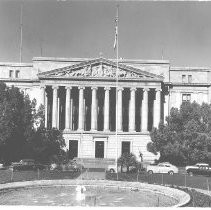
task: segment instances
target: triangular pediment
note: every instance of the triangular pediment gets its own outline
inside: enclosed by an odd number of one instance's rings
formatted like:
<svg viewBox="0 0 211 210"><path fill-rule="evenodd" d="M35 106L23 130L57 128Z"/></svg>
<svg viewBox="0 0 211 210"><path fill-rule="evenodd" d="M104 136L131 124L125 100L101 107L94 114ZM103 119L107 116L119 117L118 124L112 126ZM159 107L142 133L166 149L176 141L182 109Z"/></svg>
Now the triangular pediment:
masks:
<svg viewBox="0 0 211 210"><path fill-rule="evenodd" d="M74 77L83 78L108 78L112 79L113 78L115 79L117 75L116 76L117 68L117 63L107 59L101 58L96 59L82 62L74 65L61 68L45 72L39 73L38 76L40 78L76 78ZM118 64L118 78L121 79L135 79L156 80L162 80L163 78L162 76L150 73L137 68L136 68L122 64Z"/></svg>

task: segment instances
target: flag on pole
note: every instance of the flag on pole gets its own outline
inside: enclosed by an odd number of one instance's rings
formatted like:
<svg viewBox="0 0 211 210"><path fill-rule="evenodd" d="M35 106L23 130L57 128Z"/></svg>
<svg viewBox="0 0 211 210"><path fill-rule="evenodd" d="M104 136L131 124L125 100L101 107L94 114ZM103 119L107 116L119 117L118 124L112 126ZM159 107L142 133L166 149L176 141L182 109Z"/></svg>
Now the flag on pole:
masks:
<svg viewBox="0 0 211 210"><path fill-rule="evenodd" d="M115 20L115 34L114 47L113 45L115 51L117 45L118 31L118 7L117 9L117 14Z"/></svg>

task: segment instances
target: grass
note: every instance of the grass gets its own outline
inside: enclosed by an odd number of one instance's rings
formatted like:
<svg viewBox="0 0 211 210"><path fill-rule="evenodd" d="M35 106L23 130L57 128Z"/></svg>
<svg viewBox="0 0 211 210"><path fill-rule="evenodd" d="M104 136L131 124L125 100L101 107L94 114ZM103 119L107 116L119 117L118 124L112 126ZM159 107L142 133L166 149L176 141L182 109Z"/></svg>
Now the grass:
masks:
<svg viewBox="0 0 211 210"><path fill-rule="evenodd" d="M172 175L164 174L155 174L149 175L146 173L139 173L141 174L133 173L118 173L118 180L121 181L136 181L143 182L151 184L170 185L174 185L183 187L196 188L202 189L205 190L211 189L211 177L197 176L191 176L193 177L183 174L176 174ZM117 178L117 174L113 173L106 173L106 179L111 180L116 180Z"/></svg>
<svg viewBox="0 0 211 210"><path fill-rule="evenodd" d="M64 179L74 179L80 176L81 172L63 171L52 171L48 170L30 171L17 171L13 172L13 175L11 170L1 170L0 173L0 182L1 184L4 183L22 181L26 181L41 180L45 180Z"/></svg>
<svg viewBox="0 0 211 210"><path fill-rule="evenodd" d="M211 197L205 194L199 192L194 189L192 189L176 187L177 189L182 190L186 192L191 196L191 201L184 207L211 207Z"/></svg>

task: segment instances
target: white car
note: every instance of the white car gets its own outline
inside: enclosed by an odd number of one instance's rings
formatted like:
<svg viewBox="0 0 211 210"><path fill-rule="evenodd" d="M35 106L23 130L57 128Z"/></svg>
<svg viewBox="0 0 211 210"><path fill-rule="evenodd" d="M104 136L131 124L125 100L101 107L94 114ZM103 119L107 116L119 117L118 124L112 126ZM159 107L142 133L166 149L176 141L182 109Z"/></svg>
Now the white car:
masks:
<svg viewBox="0 0 211 210"><path fill-rule="evenodd" d="M175 166L167 162L162 162L164 163L160 163L156 165L149 165L147 166L147 170L148 174L159 173L169 173L167 174L173 175L174 173L178 173L178 168Z"/></svg>
<svg viewBox="0 0 211 210"><path fill-rule="evenodd" d="M0 164L0 169L3 169L4 167L4 166L1 162Z"/></svg>

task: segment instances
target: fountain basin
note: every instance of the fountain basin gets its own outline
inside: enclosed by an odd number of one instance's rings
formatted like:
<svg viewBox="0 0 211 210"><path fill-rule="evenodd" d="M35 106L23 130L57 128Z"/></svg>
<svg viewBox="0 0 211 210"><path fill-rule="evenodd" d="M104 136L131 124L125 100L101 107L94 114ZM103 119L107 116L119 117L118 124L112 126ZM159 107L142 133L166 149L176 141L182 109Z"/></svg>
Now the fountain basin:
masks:
<svg viewBox="0 0 211 210"><path fill-rule="evenodd" d="M190 201L190 196L183 191L167 187L136 182L109 181L105 180L40 180L38 181L34 181L18 182L3 184L0 185L0 205L28 205L51 206L116 206L121 207L125 206L129 207L146 207L165 206L169 207L172 206L176 207L183 206ZM80 185L86 187L85 200L79 202L76 198L76 187Z"/></svg>

